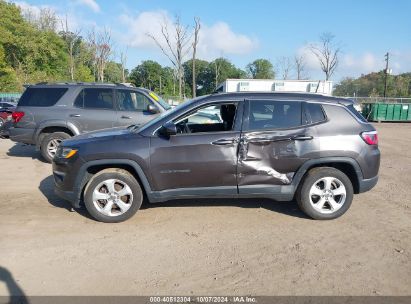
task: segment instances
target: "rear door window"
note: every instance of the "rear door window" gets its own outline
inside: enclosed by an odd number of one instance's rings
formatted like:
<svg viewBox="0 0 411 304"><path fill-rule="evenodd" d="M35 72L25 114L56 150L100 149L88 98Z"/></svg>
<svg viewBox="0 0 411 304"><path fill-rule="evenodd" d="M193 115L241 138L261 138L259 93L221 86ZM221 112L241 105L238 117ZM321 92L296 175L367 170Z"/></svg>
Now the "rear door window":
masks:
<svg viewBox="0 0 411 304"><path fill-rule="evenodd" d="M305 106L307 123L309 124L321 122L325 120L326 120L326 118L323 110L321 104L313 103L306 103Z"/></svg>
<svg viewBox="0 0 411 304"><path fill-rule="evenodd" d="M79 94L74 102L74 106L81 108L92 109L113 109L113 89L91 88L84 88Z"/></svg>
<svg viewBox="0 0 411 304"><path fill-rule="evenodd" d="M302 104L298 101L286 101L264 100L254 100L249 102L249 123L248 130L280 129L284 129L302 126Z"/></svg>
<svg viewBox="0 0 411 304"><path fill-rule="evenodd" d="M20 99L18 104L19 106L42 107L46 107L55 105L58 101L66 92L68 88L32 88L28 87Z"/></svg>

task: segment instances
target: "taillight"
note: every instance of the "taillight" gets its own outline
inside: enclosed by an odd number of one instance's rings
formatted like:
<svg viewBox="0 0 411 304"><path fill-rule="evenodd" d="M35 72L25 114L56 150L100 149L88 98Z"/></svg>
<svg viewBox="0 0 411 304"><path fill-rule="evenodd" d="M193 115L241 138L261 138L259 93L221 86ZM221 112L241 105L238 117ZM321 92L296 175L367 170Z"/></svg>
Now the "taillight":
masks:
<svg viewBox="0 0 411 304"><path fill-rule="evenodd" d="M378 135L377 131L368 131L370 132L365 132L361 133L361 136L362 138L367 144L372 145L378 145Z"/></svg>
<svg viewBox="0 0 411 304"><path fill-rule="evenodd" d="M23 117L26 114L23 112L16 112L18 111L12 113L12 118L14 122L14 123L18 123Z"/></svg>

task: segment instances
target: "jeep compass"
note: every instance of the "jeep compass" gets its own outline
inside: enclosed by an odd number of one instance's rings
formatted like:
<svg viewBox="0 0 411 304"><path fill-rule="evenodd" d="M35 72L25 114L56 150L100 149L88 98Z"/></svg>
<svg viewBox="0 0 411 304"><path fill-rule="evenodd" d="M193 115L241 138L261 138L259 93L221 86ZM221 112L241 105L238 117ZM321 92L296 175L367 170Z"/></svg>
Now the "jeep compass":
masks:
<svg viewBox="0 0 411 304"><path fill-rule="evenodd" d="M351 100L315 94L295 93L242 93L218 93L188 101L141 126L109 129L80 135L64 141L59 147L53 160L53 170L56 194L72 202L73 208L79 208L83 204L94 219L105 222L120 222L129 218L137 212L144 199L152 203L174 199L201 198L267 198L279 201L291 201L295 199L303 212L313 219L334 219L345 213L353 202L353 195L370 190L377 184L380 159L377 131L355 109Z"/></svg>

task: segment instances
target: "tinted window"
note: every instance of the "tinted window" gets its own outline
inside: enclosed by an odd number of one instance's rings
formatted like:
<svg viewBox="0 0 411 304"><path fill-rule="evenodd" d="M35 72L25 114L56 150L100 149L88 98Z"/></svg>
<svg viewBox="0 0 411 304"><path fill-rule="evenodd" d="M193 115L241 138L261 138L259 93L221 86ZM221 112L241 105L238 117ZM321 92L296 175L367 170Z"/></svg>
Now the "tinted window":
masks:
<svg viewBox="0 0 411 304"><path fill-rule="evenodd" d="M54 106L57 102L64 94L67 90L67 88L27 88L20 99L18 105L20 106L43 107Z"/></svg>
<svg viewBox="0 0 411 304"><path fill-rule="evenodd" d="M178 133L188 133L211 132L217 132L228 131L232 130L234 123L237 106L236 104L219 104L217 105L210 105L196 109L195 111L191 111L187 114L175 121L177 128Z"/></svg>
<svg viewBox="0 0 411 304"><path fill-rule="evenodd" d="M315 123L320 122L325 120L326 118L323 111L322 107L320 104L312 103L306 103L305 107L306 107L307 122L310 123Z"/></svg>
<svg viewBox="0 0 411 304"><path fill-rule="evenodd" d="M101 109L113 109L113 90L111 89L87 88L82 90L75 100L74 106L82 108Z"/></svg>
<svg viewBox="0 0 411 304"><path fill-rule="evenodd" d="M367 122L367 120L355 109L354 105L350 104L352 105L348 105L347 107L350 111L352 113L361 121L363 122Z"/></svg>
<svg viewBox="0 0 411 304"><path fill-rule="evenodd" d="M147 106L151 103L147 97L140 93L134 91L126 90L118 90L117 93L117 97L119 110L124 111L143 111L147 110Z"/></svg>
<svg viewBox="0 0 411 304"><path fill-rule="evenodd" d="M300 102L274 101L250 101L249 128L250 130L269 129L279 129L296 127L302 125L302 115L301 104Z"/></svg>

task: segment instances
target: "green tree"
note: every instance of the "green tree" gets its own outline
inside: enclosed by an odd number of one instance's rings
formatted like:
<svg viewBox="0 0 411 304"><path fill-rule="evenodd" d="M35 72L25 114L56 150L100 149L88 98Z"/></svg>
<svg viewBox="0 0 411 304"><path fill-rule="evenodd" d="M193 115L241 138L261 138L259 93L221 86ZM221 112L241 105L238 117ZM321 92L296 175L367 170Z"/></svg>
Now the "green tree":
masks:
<svg viewBox="0 0 411 304"><path fill-rule="evenodd" d="M17 81L13 90L21 90L24 83L30 82L34 82L39 80L44 81L63 80L67 79L67 60L68 58L64 42L56 33L48 29L42 30L35 27L24 19L19 8L14 4L0 0L0 45L4 51L4 55L2 61L3 69L10 71L11 68L15 73Z"/></svg>
<svg viewBox="0 0 411 304"><path fill-rule="evenodd" d="M376 96L383 96L384 92L385 79L385 75L384 71L379 71L381 72L362 75L358 79L350 78L345 78L335 86L334 95L339 96L359 96L363 97ZM387 81L387 97L411 97L411 72L398 75L389 75Z"/></svg>
<svg viewBox="0 0 411 304"><path fill-rule="evenodd" d="M144 87L157 92L160 88L160 84L163 80L162 78L163 68L158 62L150 60L146 60L132 70L129 77L131 82L137 86Z"/></svg>
<svg viewBox="0 0 411 304"><path fill-rule="evenodd" d="M105 76L105 80L108 82L118 83L122 82L122 68L121 64L112 61L108 61L110 62L107 62L106 67L104 74Z"/></svg>
<svg viewBox="0 0 411 304"><path fill-rule="evenodd" d="M265 59L258 59L247 65L246 70L248 74L248 76L254 79L274 79L275 75L274 69L272 64L269 60Z"/></svg>
<svg viewBox="0 0 411 304"><path fill-rule="evenodd" d="M195 60L196 78L196 85L197 89L196 91L196 95L204 95L200 93L202 93L202 89L206 86L207 76L208 71L210 63L206 61L197 59ZM192 79L193 81L192 72L192 65L193 61L192 59L187 61L183 64L184 70L185 82L188 87L189 85L189 95L193 97L192 86Z"/></svg>

